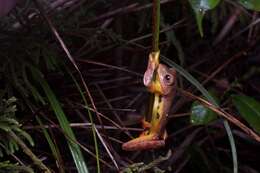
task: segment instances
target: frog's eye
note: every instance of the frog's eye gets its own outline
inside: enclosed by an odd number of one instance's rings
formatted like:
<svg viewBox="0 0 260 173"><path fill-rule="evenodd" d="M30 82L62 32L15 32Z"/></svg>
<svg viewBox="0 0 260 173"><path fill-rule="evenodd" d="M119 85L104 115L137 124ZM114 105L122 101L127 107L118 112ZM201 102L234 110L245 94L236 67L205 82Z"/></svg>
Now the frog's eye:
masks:
<svg viewBox="0 0 260 173"><path fill-rule="evenodd" d="M163 76L165 77L163 79L165 84L168 85L173 85L174 81L174 76L171 74L167 74Z"/></svg>

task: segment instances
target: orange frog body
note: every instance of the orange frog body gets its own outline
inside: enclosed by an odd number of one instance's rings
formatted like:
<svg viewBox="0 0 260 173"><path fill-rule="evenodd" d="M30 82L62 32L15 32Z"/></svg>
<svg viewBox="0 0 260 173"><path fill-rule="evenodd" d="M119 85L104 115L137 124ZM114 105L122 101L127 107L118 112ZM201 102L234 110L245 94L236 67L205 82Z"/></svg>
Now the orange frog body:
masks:
<svg viewBox="0 0 260 173"><path fill-rule="evenodd" d="M149 60L147 69L144 75L143 81L145 86L147 87L150 92L154 94L154 100L152 110L151 122L143 121L143 126L144 130L139 137L131 140L127 142L122 145L122 149L127 151L142 150L153 149L162 147L165 145L165 141L167 134L165 127L167 120L168 113L173 100L175 94L176 84L176 71L164 65L159 63L158 58L159 60L159 52L152 52L149 56Z"/></svg>

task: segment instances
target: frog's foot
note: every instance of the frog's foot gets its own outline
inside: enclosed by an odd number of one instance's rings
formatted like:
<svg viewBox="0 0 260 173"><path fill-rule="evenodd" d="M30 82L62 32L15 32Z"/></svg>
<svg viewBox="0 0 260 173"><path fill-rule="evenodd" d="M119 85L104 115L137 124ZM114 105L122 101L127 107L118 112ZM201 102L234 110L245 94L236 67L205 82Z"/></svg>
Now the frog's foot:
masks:
<svg viewBox="0 0 260 173"><path fill-rule="evenodd" d="M159 139L157 135L148 135L144 136L141 136L132 140L131 140L127 142L122 145L122 149L128 151L144 150L155 149L160 148L165 146L165 142L166 141Z"/></svg>
<svg viewBox="0 0 260 173"><path fill-rule="evenodd" d="M150 141L139 141L138 143L132 142L134 141L130 141L126 143L125 142L122 146L122 149L126 151L135 151L144 150L157 149L165 146L165 141L163 140L152 140Z"/></svg>

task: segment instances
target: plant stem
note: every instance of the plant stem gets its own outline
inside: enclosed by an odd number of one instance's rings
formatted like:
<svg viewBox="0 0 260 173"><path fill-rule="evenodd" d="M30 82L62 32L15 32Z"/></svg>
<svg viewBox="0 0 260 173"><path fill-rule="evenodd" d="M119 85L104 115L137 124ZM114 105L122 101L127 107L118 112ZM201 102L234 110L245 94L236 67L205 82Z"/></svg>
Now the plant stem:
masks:
<svg viewBox="0 0 260 173"><path fill-rule="evenodd" d="M159 42L160 26L160 0L153 0L153 11L152 15L153 15L152 19L153 25L152 24L153 29L152 34L153 32L153 46L152 51L155 52L159 51Z"/></svg>

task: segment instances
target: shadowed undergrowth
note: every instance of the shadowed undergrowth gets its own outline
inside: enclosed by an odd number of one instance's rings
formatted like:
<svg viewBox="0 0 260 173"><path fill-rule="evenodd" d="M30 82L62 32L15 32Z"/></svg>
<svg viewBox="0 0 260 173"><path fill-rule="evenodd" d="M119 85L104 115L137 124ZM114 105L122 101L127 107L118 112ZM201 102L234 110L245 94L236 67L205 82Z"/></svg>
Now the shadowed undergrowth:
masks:
<svg viewBox="0 0 260 173"><path fill-rule="evenodd" d="M178 70L178 91L171 109L167 126L168 136L165 147L159 150L128 152L122 150L120 145L133 137L137 137L142 130L141 119L146 114L149 95L142 82L142 77L147 65L148 55L151 50L151 16L151 1L123 1L74 1L60 5L51 10L51 4L40 4L41 13L34 13L40 9L31 2L20 4L7 16L1 18L0 43L0 81L1 110L0 121L0 170L22 172L38 172L46 166L53 172L122 172L130 173L135 172L233 172L232 154L229 142L223 123L223 114L232 117L230 125L233 133L239 162L238 172L258 172L257 158L260 153L257 138L249 134L239 123L249 128L255 133L259 132L259 82L259 27L253 23L258 21L258 13L244 8L238 2L223 1L203 16L203 39L199 30L189 1L161 1L160 49L164 62ZM24 142L33 155L27 154L5 133L11 130ZM214 93L214 98L221 108L220 112L211 109L215 105L206 105L201 102L195 101L196 97L212 99L209 93ZM67 49L75 61L73 65L68 57ZM61 40L57 40L53 28L59 33ZM189 98L182 90L194 95ZM5 114L12 111L11 119ZM86 85L82 84L81 73ZM2 106L10 104L16 107ZM10 101L15 97L16 101ZM76 64L79 70L75 69Z"/></svg>

